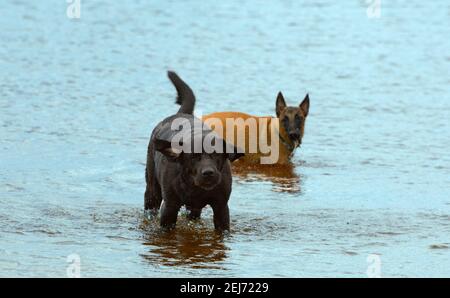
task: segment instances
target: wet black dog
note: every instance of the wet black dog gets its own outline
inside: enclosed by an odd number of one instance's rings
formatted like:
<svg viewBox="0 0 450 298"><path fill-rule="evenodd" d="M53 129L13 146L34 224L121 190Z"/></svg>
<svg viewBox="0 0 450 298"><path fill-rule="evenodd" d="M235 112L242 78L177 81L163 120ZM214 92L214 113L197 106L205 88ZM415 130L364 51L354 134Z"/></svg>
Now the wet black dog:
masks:
<svg viewBox="0 0 450 298"><path fill-rule="evenodd" d="M244 155L237 152L236 148L228 145L198 119L192 115L195 103L195 97L190 87L173 72L167 73L178 93L177 103L181 105L178 113L167 118L160 122L153 131L148 147L146 173L145 210L156 215L161 205L161 214L160 223L162 227L170 228L175 226L179 209L184 204L189 211L189 219L195 219L200 217L202 208L209 204L212 208L214 213L214 225L217 230L229 230L229 215L228 202L232 186L231 167L229 163ZM202 145L206 143L220 149L212 151Z"/></svg>

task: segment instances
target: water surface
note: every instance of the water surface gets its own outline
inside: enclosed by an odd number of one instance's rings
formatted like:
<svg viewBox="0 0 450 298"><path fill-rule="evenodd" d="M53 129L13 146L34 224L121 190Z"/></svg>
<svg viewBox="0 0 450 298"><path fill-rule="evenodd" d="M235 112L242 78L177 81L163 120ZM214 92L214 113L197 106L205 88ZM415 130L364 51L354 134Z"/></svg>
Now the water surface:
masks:
<svg viewBox="0 0 450 298"><path fill-rule="evenodd" d="M66 15L67 1L57 0L43 2L7 0L0 9L0 276L66 276L67 256L77 253L81 260L81 276L142 276L157 277L190 276L279 277L325 276L366 277L369 254L381 257L381 276L450 276L450 154L450 98L450 7L447 1L382 1L380 18L367 18L365 1L202 1L83 1L80 20L69 20ZM175 70L189 83L198 96L197 112L236 110L257 115L274 115L276 94L281 89L290 105L297 105L309 91L311 107L302 148L296 152L291 173L236 171L230 205L233 231L221 238L214 233L210 208L199 223L189 223L181 213L177 230L167 234L160 233L156 222L143 217L144 172L148 139L156 122L176 111L175 92L166 77L167 68Z"/></svg>

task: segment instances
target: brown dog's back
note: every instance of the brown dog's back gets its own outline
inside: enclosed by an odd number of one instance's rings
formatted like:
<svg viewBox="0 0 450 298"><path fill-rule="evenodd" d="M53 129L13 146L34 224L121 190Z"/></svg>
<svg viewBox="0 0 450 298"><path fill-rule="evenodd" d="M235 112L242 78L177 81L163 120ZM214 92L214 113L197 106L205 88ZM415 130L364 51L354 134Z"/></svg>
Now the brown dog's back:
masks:
<svg viewBox="0 0 450 298"><path fill-rule="evenodd" d="M256 164L260 163L261 157L270 155L261 152L259 142L262 133L260 124L263 120L266 123L264 132L267 137L267 144L272 144L272 134L270 128L272 121L280 121L276 118L268 116L259 117L239 112L217 112L202 116L202 120L228 142L244 150L245 156L240 159L237 163L243 163ZM289 157L290 153L279 141L272 146L278 146L279 156L276 162L278 164L285 164L289 162ZM282 137L287 138L283 129L280 129L279 133ZM256 124L253 131L250 129L251 123ZM231 119L234 125L226 125ZM239 140L238 136L243 136L245 140ZM227 130L234 129L234 134ZM255 149L256 146L256 151L250 149Z"/></svg>

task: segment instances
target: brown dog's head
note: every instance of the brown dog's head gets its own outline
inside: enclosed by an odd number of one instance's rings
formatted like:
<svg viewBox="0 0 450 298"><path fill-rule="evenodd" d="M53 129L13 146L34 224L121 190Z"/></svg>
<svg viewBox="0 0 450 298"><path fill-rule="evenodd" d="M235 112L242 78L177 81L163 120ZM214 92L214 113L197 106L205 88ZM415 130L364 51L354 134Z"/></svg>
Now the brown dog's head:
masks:
<svg viewBox="0 0 450 298"><path fill-rule="evenodd" d="M226 146L231 146L221 139L220 140L224 146L220 153L215 151L209 153L204 150L198 153L191 153L195 151L185 150L188 152L178 151L172 148L171 142L157 139L155 142L155 149L167 157L169 161L179 163L182 167L183 175L196 186L206 190L212 190L221 182L222 170L224 166L228 161L232 162L245 154L237 153L237 149L232 146L233 153L226 153L231 151L227 151Z"/></svg>
<svg viewBox="0 0 450 298"><path fill-rule="evenodd" d="M301 144L304 133L304 129L306 118L308 114L309 110L309 97L308 93L298 107L285 106L286 104L282 93L280 91L277 96L276 105L276 114L280 121L280 133L284 130L285 134L294 145L296 147Z"/></svg>

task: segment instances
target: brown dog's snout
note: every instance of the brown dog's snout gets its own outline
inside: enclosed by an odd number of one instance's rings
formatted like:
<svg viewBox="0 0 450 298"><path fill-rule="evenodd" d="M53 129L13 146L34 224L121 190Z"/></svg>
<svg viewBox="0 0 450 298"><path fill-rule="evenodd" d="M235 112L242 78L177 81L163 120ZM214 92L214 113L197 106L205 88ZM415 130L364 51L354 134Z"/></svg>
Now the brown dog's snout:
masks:
<svg viewBox="0 0 450 298"><path fill-rule="evenodd" d="M290 132L289 135L290 138L293 139L299 139L300 137L300 133L296 132Z"/></svg>

